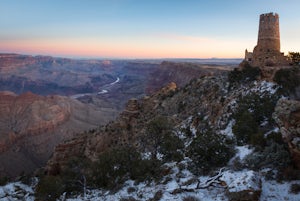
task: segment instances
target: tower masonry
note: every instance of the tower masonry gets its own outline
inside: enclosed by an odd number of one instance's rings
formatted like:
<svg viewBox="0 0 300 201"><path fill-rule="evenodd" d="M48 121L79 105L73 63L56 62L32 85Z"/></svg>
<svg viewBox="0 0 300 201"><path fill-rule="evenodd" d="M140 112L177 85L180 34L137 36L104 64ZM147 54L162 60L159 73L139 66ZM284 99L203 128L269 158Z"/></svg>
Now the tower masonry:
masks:
<svg viewBox="0 0 300 201"><path fill-rule="evenodd" d="M253 66L257 66L261 67L265 66L269 66L288 65L288 58L284 54L280 52L280 38L279 19L279 15L275 13L260 14L259 27L257 44L252 52L245 51L245 60L249 62Z"/></svg>

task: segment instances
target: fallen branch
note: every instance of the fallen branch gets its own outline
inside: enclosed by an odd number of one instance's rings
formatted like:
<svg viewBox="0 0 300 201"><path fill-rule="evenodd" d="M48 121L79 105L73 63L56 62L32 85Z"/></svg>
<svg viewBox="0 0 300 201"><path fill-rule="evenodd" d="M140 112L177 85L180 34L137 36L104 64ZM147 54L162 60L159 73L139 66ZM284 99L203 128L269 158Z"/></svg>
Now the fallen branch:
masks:
<svg viewBox="0 0 300 201"><path fill-rule="evenodd" d="M197 185L196 189L202 189L207 188L212 185L215 184L219 184L223 183L218 179L221 177L222 177L223 173L225 169L226 168L221 168L218 173L218 174L210 178L209 178L205 181L201 183L199 179Z"/></svg>

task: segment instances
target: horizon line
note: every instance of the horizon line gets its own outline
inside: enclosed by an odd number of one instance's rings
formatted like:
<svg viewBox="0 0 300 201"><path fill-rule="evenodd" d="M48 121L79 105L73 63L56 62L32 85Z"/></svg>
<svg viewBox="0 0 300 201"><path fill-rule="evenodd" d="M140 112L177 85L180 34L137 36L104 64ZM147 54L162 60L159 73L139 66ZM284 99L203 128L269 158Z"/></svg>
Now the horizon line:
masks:
<svg viewBox="0 0 300 201"><path fill-rule="evenodd" d="M72 59L85 60L93 59L100 60L215 60L238 60L242 59L241 60L244 58L234 57L230 58L218 57L143 57L140 58L136 57L109 57L93 56L87 57L89 56L62 56L64 55L59 56L48 54L47 55L43 54L28 54L24 53L6 52L0 52L1 55L12 55L29 56L36 57L40 56L43 57L62 58Z"/></svg>

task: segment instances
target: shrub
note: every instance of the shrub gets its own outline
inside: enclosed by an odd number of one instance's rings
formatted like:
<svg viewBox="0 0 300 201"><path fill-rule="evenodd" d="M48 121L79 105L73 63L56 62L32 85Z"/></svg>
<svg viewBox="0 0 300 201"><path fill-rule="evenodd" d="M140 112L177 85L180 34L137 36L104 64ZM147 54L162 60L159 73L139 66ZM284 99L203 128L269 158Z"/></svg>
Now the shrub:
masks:
<svg viewBox="0 0 300 201"><path fill-rule="evenodd" d="M223 135L219 135L214 133L210 130L203 133L197 133L197 137L193 141L188 148L188 152L187 155L192 159L193 163L189 168L193 173L197 174L202 173L206 174L212 169L226 165L229 159L234 155L234 151L233 146L226 144L226 139Z"/></svg>
<svg viewBox="0 0 300 201"><path fill-rule="evenodd" d="M120 201L138 201L133 197L131 196L127 198L121 198Z"/></svg>
<svg viewBox="0 0 300 201"><path fill-rule="evenodd" d="M253 169L258 169L268 167L278 169L284 168L288 166L290 164L291 160L290 155L288 149L285 145L279 144L273 141L270 141L268 145L261 151L247 156L245 159L246 166Z"/></svg>
<svg viewBox="0 0 300 201"><path fill-rule="evenodd" d="M260 76L261 72L260 68L250 66L248 62L244 62L242 65L242 68L240 69L235 68L234 70L229 72L228 76L229 86L230 88L235 85L238 84L256 80Z"/></svg>
<svg viewBox="0 0 300 201"><path fill-rule="evenodd" d="M297 88L300 84L300 72L299 67L293 67L295 68L281 69L279 70L275 73L274 80L276 82L283 87L283 94L285 90L286 91L293 93L295 92L296 86Z"/></svg>
<svg viewBox="0 0 300 201"><path fill-rule="evenodd" d="M264 131L262 127L259 126L266 121L268 125L264 125L271 127L275 121L272 118L272 114L276 105L277 99L278 101L279 96L275 94L273 95L267 95L261 96L258 94L253 93L239 99L238 102L238 107L236 111L233 116L237 123L233 127L233 133L235 134L238 144L241 145L250 143L254 145L265 146L265 140L263 135Z"/></svg>
<svg viewBox="0 0 300 201"><path fill-rule="evenodd" d="M65 187L62 180L59 176L45 176L41 178L36 188L35 196L36 194L36 200L45 201L56 201L57 198L65 191Z"/></svg>
<svg viewBox="0 0 300 201"><path fill-rule="evenodd" d="M112 149L101 154L97 162L93 165L92 172L93 183L97 186L109 189L115 189L119 187L128 179L131 179L139 181L150 180L157 178L160 173L160 161L152 159L150 160L142 160L140 155L134 148L130 147L126 147L118 149Z"/></svg>
<svg viewBox="0 0 300 201"><path fill-rule="evenodd" d="M299 65L300 59L300 53L298 52L290 52L289 51L288 56L292 62L292 64L297 65Z"/></svg>
<svg viewBox="0 0 300 201"><path fill-rule="evenodd" d="M278 144L283 145L285 144L283 140L282 135L280 132L271 132L271 133L267 135L266 140L267 141L272 141Z"/></svg>
<svg viewBox="0 0 300 201"><path fill-rule="evenodd" d="M181 200L184 201L200 201L200 199L194 196L188 196L186 197L185 197Z"/></svg>
<svg viewBox="0 0 300 201"><path fill-rule="evenodd" d="M126 175L130 170L130 168L132 164L132 162L138 160L139 157L137 152L136 152L130 148L125 148L127 149L122 148L124 149L115 149L109 150L103 153L99 156L98 161L94 164L93 171L93 177L94 179L93 183L100 187L109 188L113 188L117 186L117 184L121 184L126 178L127 180Z"/></svg>
<svg viewBox="0 0 300 201"><path fill-rule="evenodd" d="M152 199L151 197L148 201L157 201L161 200L162 196L163 196L163 192L161 190L157 191L154 195Z"/></svg>
<svg viewBox="0 0 300 201"><path fill-rule="evenodd" d="M181 150L184 148L184 144L181 139L172 132L168 132L170 133L166 133L163 137L162 143L159 149L160 153L164 154L163 158L165 162L174 161L181 161L183 158L183 154Z"/></svg>
<svg viewBox="0 0 300 201"><path fill-rule="evenodd" d="M236 118L236 122L234 126L232 128L233 132L235 135L237 140L237 144L240 145L246 144L251 141L250 140L252 135L257 133L258 131L258 125L257 123L250 112L248 110L244 110L244 111L238 113L237 117Z"/></svg>
<svg viewBox="0 0 300 201"><path fill-rule="evenodd" d="M136 163L133 164L133 168L131 169L130 174L131 179L135 180L138 182L155 180L160 179L161 175L161 161L160 161L156 159L149 159L144 160L140 159L141 160L137 160Z"/></svg>
<svg viewBox="0 0 300 201"><path fill-rule="evenodd" d="M9 180L8 177L4 176L5 177L0 177L0 186L6 185L7 184Z"/></svg>
<svg viewBox="0 0 300 201"><path fill-rule="evenodd" d="M298 169L297 169L291 165L290 165L281 172L280 173L278 176L278 179L281 180L286 180L290 181L295 180L300 180L300 170Z"/></svg>
<svg viewBox="0 0 300 201"><path fill-rule="evenodd" d="M146 128L146 132L144 137L143 135L142 143L150 150L152 154L152 158L156 158L156 156L159 152L159 149L163 141L163 136L172 132L172 127L170 122L167 117L159 116L158 116L154 118L147 124Z"/></svg>
<svg viewBox="0 0 300 201"><path fill-rule="evenodd" d="M156 117L148 123L145 136L143 136L142 143L150 150L152 154L152 158L155 159L158 153L161 153L163 155L163 159L165 162L172 161L178 161L182 160L183 156L181 150L184 146L184 145L181 139L177 136L174 134L172 126L172 122L169 121L167 117L157 116L159 117Z"/></svg>
<svg viewBox="0 0 300 201"><path fill-rule="evenodd" d="M300 192L300 184L292 184L290 187L290 193L297 194L299 194Z"/></svg>
<svg viewBox="0 0 300 201"><path fill-rule="evenodd" d="M137 189L134 187L130 187L128 188L127 189L127 193L130 194L136 192Z"/></svg>
<svg viewBox="0 0 300 201"><path fill-rule="evenodd" d="M91 162L86 159L82 157L76 158L74 157L69 160L65 169L61 172L60 176L64 185L65 185L65 192L70 193L75 192L79 192L83 191L84 185L86 185L86 180L84 184L84 180L88 177L87 169L91 166Z"/></svg>

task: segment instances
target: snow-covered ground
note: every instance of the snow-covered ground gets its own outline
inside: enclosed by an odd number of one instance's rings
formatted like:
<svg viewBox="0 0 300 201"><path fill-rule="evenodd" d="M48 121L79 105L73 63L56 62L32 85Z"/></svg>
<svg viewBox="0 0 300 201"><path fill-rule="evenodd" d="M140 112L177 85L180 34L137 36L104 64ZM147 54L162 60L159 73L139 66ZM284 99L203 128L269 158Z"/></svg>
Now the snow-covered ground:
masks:
<svg viewBox="0 0 300 201"><path fill-rule="evenodd" d="M164 164L171 170L169 174L164 176L158 183L152 182L145 182L137 183L131 180L126 181L122 188L113 193L103 189L89 189L86 195L80 194L71 198L66 198L63 194L59 200L76 201L81 201L85 200L94 201L114 201L132 198L131 200L148 200L155 197L160 197L160 201L182 200L186 197L191 196L206 201L228 201L227 192L237 192L249 189L261 191L260 201L300 201L300 193L294 195L290 190L292 184L300 184L300 180L294 181L283 181L279 182L275 180L266 180L264 171L256 171L245 169L237 171L223 168L211 176L196 176L186 169L189 159L185 157L185 160L179 163L170 163ZM34 188L18 182L0 186L0 201L20 200L29 201L34 201ZM261 82L256 82L249 88L245 88L238 92L244 96L250 93L257 92L263 96L267 94L274 94L279 86L269 82L263 81ZM180 138L185 141L186 148L195 136L197 132L196 128L192 123L193 117L191 116L185 120L176 133ZM247 155L253 153L254 149L248 146L236 146L236 154L229 163L236 159L243 161ZM229 115L225 118L223 130L220 131L220 134L230 137L234 136L232 129L235 123L235 119L229 119L230 114L226 113ZM238 106L236 99L232 99L228 106L231 112ZM189 129L191 136L187 137L182 130ZM150 153L144 153L143 158L151 157ZM120 81L118 78L112 85ZM278 128L273 128L275 129L270 131L278 131Z"/></svg>
<svg viewBox="0 0 300 201"><path fill-rule="evenodd" d="M20 201L18 200L27 201L34 201L34 191L32 187L21 183L22 182L13 182L15 183L10 183L4 186L0 186L0 201Z"/></svg>
<svg viewBox="0 0 300 201"><path fill-rule="evenodd" d="M254 188L260 188L259 186L256 186L257 182L253 181L253 178L259 178L259 173L249 170L245 170L236 172L228 170L223 171L219 180L226 182L227 186L215 185L217 186L209 186L206 188L197 188L198 181L200 183L200 187L208 182L212 177L203 176L199 177L196 177L186 169L180 170L175 163L166 164L172 168L172 174L166 176L161 182L157 184L153 182L149 183L144 182L137 184L132 180L128 180L120 190L114 193L100 189L88 190L86 197L79 195L72 198L67 198L66 201L85 201L83 200L96 201L102 200L105 201L116 201L122 198L133 198L137 200L147 200L153 198L157 193L161 195L161 201L183 200L183 198L190 196L207 201L227 201L226 190L235 191L242 190L250 186ZM300 194L294 194L289 191L292 184L300 184L300 181L284 182L279 182L272 180L267 180L263 177L261 177L261 193L260 201L300 201ZM33 187L28 186L19 182L14 182L0 187L0 201L17 201L21 200L26 201L35 201ZM61 201L65 199L63 195L58 201Z"/></svg>
<svg viewBox="0 0 300 201"><path fill-rule="evenodd" d="M82 195L72 198L65 199L68 201L80 201L85 200L96 201L100 200L107 201L114 201L116 200L133 198L137 200L148 200L161 192L161 201L183 200L183 198L190 196L197 198L200 200L211 201L228 201L226 194L227 191L233 192L252 188L259 191L260 187L262 191L260 199L262 201L299 201L300 195L290 193L290 188L291 184L296 183L300 184L300 181L288 182L279 183L273 180L269 180L261 179L261 188L260 185L260 173L250 170L245 170L236 172L228 170L223 172L219 180L226 182L227 186L216 185L215 188L213 185L206 188L197 188L198 181L200 181L200 186L208 182L211 177L200 176L202 177L194 177L188 170L179 171L177 167L174 166L172 175L168 177L170 179L163 179L164 182L158 184L152 183L144 183L136 184L130 180L126 182L123 188L113 194L104 190L90 190L84 199Z"/></svg>

